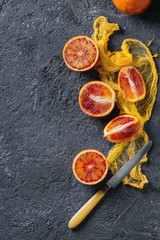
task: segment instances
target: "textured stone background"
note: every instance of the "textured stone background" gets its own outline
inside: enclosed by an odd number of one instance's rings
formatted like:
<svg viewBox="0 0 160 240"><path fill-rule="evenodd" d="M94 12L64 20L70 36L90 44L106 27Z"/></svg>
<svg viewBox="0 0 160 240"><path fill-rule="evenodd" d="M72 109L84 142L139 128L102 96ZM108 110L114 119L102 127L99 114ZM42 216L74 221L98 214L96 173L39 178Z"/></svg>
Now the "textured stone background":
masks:
<svg viewBox="0 0 160 240"><path fill-rule="evenodd" d="M147 175L149 182L142 191L128 186L119 185L116 189L110 191L107 195L85 221L75 230L67 229L68 222L73 215L96 191L101 186L86 186L78 182L73 176L71 167L74 156L83 149L94 148L106 155L112 144L108 143L102 136L103 128L109 120L117 115L117 108L107 117L100 119L92 118L82 113L78 105L78 92L83 85L92 80L99 80L98 74L94 70L84 73L77 73L70 70L65 66L62 57L62 49L67 40L74 36L82 34L90 36L93 32L93 23L96 18L102 15L106 16L110 22L117 22L122 29L112 36L109 46L111 50L120 50L121 43L126 38L136 38L146 43L155 38L150 47L152 53L160 52L160 13L159 0L153 0L151 5L145 13L138 16L128 16L121 13L115 8L111 0L0 0L0 50L1 90L0 119L1 124L0 147L1 152L0 169L0 240L93 240L160 240L160 163L159 159L160 151L159 145L160 139L159 121L160 93L158 93L151 120L144 126L153 142L153 147L148 155L149 159L147 163L143 165L143 172ZM160 58L155 59L158 72L160 71Z"/></svg>

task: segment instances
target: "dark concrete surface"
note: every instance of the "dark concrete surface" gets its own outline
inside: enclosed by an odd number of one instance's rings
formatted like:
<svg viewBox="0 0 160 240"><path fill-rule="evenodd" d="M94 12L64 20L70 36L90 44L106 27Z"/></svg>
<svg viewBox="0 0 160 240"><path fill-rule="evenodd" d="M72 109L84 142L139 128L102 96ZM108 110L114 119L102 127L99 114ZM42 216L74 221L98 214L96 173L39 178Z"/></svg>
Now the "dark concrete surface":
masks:
<svg viewBox="0 0 160 240"><path fill-rule="evenodd" d="M160 149L159 145L160 139L160 116L159 112L160 106L160 92L158 92L151 119L144 127L154 144L148 154L149 160L142 168L149 181L143 190L135 189L129 186L120 186L110 191L107 195L82 224L75 230L68 229L68 222L73 215L96 191L100 186L86 186L78 182L72 174L72 161L76 154L82 150L89 148L97 149L107 156L108 150L113 146L102 137L103 128L109 120L117 115L117 108L107 117L100 119L88 117L80 109L78 103L78 92L83 85L90 81L99 79L97 72L93 70L85 73L76 73L66 67L62 58L62 49L67 40L74 36L82 34L91 36L93 32L93 23L96 18L102 15L107 17L110 22L117 22L120 26L120 31L115 33L111 38L109 46L111 50L120 50L121 43L126 38L135 38L147 43L155 37L150 47L153 54L160 52L160 11L159 0L153 0L151 5L146 12L138 16L128 16L118 11L110 0L0 0L0 69L1 73L0 88L0 121L1 125L0 146L1 155L0 164L0 240L122 240L160 240ZM160 70L160 57L155 60L158 73Z"/></svg>

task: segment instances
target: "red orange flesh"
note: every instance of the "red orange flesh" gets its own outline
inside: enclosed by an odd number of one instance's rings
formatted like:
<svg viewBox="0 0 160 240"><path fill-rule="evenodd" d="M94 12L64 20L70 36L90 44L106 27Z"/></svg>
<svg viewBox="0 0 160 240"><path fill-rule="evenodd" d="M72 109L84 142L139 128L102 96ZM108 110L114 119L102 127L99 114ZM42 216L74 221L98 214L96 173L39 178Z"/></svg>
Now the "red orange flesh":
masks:
<svg viewBox="0 0 160 240"><path fill-rule="evenodd" d="M108 165L107 160L104 155L100 152L96 150L92 149L88 149L83 151L82 151L78 154L76 156L73 161L72 168L74 174L78 181L80 181L80 182L88 185L92 185L96 184L100 182L104 179L107 174L108 170Z"/></svg>
<svg viewBox="0 0 160 240"><path fill-rule="evenodd" d="M69 40L65 45L63 51L63 58L67 66L71 69L75 71L81 72L89 70L94 67L98 60L99 55L99 51L97 46L94 41L90 38L86 36L76 36Z"/></svg>
<svg viewBox="0 0 160 240"><path fill-rule="evenodd" d="M93 81L84 85L81 89L79 93L79 104L82 111L88 115L94 117L102 117L107 115L111 112L114 107L115 103L115 93L113 89L107 84L103 82L99 81Z"/></svg>
<svg viewBox="0 0 160 240"><path fill-rule="evenodd" d="M127 100L131 102L135 102L144 98L146 94L146 88L145 83L141 74L135 67L130 66L126 66L121 69L118 76L118 82Z"/></svg>
<svg viewBox="0 0 160 240"><path fill-rule="evenodd" d="M139 131L140 127L140 122L135 116L129 115L120 115L109 122L104 129L104 135L107 139L109 141L115 143L122 142L128 140L134 136Z"/></svg>
<svg viewBox="0 0 160 240"><path fill-rule="evenodd" d="M129 15L137 15L145 11L149 6L151 2L151 0L113 0L113 2L118 9L122 12Z"/></svg>

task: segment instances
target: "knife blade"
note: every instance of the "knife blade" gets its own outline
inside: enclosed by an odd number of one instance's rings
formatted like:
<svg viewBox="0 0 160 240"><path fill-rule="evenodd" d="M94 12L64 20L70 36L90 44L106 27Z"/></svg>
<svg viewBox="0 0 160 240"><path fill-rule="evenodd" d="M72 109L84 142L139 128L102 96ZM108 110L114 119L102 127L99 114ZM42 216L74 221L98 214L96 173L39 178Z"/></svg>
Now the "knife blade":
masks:
<svg viewBox="0 0 160 240"><path fill-rule="evenodd" d="M114 174L105 184L88 202L75 214L69 222L68 227L72 229L78 226L85 218L97 204L105 195L108 191L111 188L115 188L128 174L137 164L149 150L152 144L152 141L150 141L146 143L138 152Z"/></svg>

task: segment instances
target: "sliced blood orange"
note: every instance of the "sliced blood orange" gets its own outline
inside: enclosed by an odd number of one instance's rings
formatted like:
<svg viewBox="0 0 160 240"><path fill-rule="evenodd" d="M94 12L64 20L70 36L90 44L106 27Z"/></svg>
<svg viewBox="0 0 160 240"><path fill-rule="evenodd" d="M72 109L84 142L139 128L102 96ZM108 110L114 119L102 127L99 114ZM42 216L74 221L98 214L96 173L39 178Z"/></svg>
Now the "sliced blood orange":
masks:
<svg viewBox="0 0 160 240"><path fill-rule="evenodd" d="M107 115L111 112L114 107L115 103L115 93L113 89L107 84L103 82L99 81L93 81L84 85L81 89L79 93L79 104L82 111L88 115L94 117L102 117Z"/></svg>
<svg viewBox="0 0 160 240"><path fill-rule="evenodd" d="M100 152L96 150L92 149L89 149L82 151L78 154L76 156L73 161L72 168L74 174L78 181L79 181L82 183L89 185L93 185L98 183L104 179L107 174L108 170L108 165L107 160L104 155Z"/></svg>
<svg viewBox="0 0 160 240"><path fill-rule="evenodd" d="M86 36L76 36L68 41L65 45L63 51L63 58L67 66L71 69L75 71L81 72L89 70L94 67L98 60L99 55L99 51L97 46L94 41L90 38Z"/></svg>
<svg viewBox="0 0 160 240"><path fill-rule="evenodd" d="M135 116L129 115L120 115L109 122L104 129L104 135L107 139L109 141L115 143L122 142L130 139L131 138L139 131L140 127L140 122Z"/></svg>
<svg viewBox="0 0 160 240"><path fill-rule="evenodd" d="M144 98L146 94L146 88L145 83L141 74L135 67L130 66L126 66L121 69L118 76L118 82L127 100L131 102L135 102Z"/></svg>

